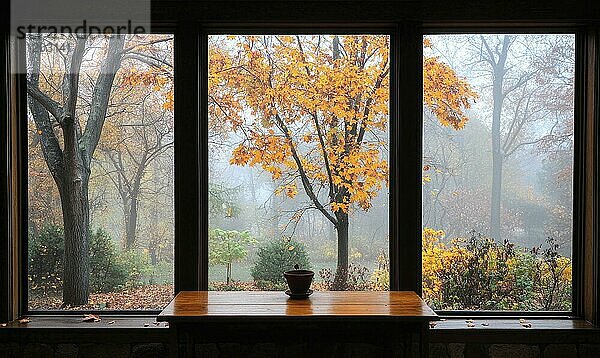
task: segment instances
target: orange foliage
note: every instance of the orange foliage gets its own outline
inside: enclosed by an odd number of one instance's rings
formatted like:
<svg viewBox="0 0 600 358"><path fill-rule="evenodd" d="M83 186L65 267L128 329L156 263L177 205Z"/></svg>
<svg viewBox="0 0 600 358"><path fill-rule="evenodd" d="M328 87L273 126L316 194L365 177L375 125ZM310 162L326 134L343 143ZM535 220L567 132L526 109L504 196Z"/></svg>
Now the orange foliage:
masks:
<svg viewBox="0 0 600 358"><path fill-rule="evenodd" d="M209 127L225 136L232 132L244 139L233 151L229 163L239 165L259 166L271 174L273 180L289 179L299 175L306 177L303 186L330 187L329 206L333 212L339 211L348 212L355 205L366 211L370 208L372 200L383 187L388 185L387 141L385 141L389 117L389 37L383 35L318 36L242 36L212 37L209 49ZM465 81L459 79L449 67L432 58L424 61L425 103L436 115L443 124L461 128L467 120L462 111L476 95ZM276 192L284 192L291 197L295 197L283 188Z"/></svg>

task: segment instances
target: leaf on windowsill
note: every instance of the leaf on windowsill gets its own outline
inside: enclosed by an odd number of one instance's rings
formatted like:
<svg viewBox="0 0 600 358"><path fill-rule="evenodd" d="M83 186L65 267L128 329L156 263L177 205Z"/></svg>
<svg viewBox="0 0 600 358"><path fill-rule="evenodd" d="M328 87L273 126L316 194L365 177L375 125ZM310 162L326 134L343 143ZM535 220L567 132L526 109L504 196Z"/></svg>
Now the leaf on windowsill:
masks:
<svg viewBox="0 0 600 358"><path fill-rule="evenodd" d="M0 327L6 327L7 325L7 323L2 323L1 322Z"/></svg>
<svg viewBox="0 0 600 358"><path fill-rule="evenodd" d="M524 328L531 328L531 326L532 326L530 322L529 322L525 319L519 319L519 321L520 325Z"/></svg>
<svg viewBox="0 0 600 358"><path fill-rule="evenodd" d="M112 320L107 323L110 325L111 325L115 323L115 320Z"/></svg>
<svg viewBox="0 0 600 358"><path fill-rule="evenodd" d="M467 323L467 327L471 328L476 326L475 325L474 323L473 323Z"/></svg>
<svg viewBox="0 0 600 358"><path fill-rule="evenodd" d="M144 323L143 326L145 327L149 327L150 326L149 323Z"/></svg>
<svg viewBox="0 0 600 358"><path fill-rule="evenodd" d="M28 318L23 318L19 320L19 323L22 324L26 324L32 321Z"/></svg>
<svg viewBox="0 0 600 358"><path fill-rule="evenodd" d="M85 314L83 318L82 319L83 322L97 322L101 321L101 319L98 315L92 314Z"/></svg>

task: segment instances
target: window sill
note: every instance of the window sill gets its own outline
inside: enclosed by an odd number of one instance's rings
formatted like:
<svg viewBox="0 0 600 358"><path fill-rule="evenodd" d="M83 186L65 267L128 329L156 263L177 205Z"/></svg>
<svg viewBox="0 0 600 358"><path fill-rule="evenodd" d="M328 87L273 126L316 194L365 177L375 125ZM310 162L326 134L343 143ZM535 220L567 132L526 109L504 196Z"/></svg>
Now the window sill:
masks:
<svg viewBox="0 0 600 358"><path fill-rule="evenodd" d="M132 329L136 328L143 329L160 329L168 328L168 324L161 322L156 322L156 315L107 315L97 314L102 319L97 322L86 322L82 321L83 315L35 315L27 317L30 321L26 323L21 323L17 320L7 323L5 327L0 326L0 333L4 330L53 329L79 329L83 330L92 329Z"/></svg>
<svg viewBox="0 0 600 358"><path fill-rule="evenodd" d="M567 318L531 318L524 317L522 322L519 318L474 317L464 317L441 318L441 320L436 322L434 326L430 327L432 331L439 330L512 330L516 331L535 330L593 330L600 331L600 328L594 326L590 323L584 320Z"/></svg>
<svg viewBox="0 0 600 358"><path fill-rule="evenodd" d="M430 342L435 343L451 343L455 342L488 344L495 343L529 344L533 343L546 344L561 342L582 343L597 342L600 331L600 327L596 327L585 320L566 318L523 318L527 321L522 324L518 318L472 317L453 317L451 318L443 318L430 328ZM472 328L467 323L473 323ZM467 322L470 318L474 322Z"/></svg>

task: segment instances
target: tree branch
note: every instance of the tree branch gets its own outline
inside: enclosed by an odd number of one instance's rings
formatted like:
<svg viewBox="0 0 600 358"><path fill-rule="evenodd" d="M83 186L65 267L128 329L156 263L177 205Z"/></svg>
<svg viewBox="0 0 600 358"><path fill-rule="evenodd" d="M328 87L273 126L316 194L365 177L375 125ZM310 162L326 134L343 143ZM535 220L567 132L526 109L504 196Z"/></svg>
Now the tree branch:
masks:
<svg viewBox="0 0 600 358"><path fill-rule="evenodd" d="M287 140L291 150L293 158L298 168L302 183L306 193L313 202L319 211L321 211L326 218L335 225L337 225L337 219L330 214L323 206L319 201L314 192L311 185L307 175L304 169L293 142L291 134L288 128L285 123L277 113L275 117L279 126L284 134Z"/></svg>
<svg viewBox="0 0 600 358"><path fill-rule="evenodd" d="M106 114L108 103L113 82L121 63L122 55L121 55L125 40L125 35L114 35L110 37L106 58L96 81L88 119L82 138L82 143L84 147L86 160L88 164L99 141Z"/></svg>

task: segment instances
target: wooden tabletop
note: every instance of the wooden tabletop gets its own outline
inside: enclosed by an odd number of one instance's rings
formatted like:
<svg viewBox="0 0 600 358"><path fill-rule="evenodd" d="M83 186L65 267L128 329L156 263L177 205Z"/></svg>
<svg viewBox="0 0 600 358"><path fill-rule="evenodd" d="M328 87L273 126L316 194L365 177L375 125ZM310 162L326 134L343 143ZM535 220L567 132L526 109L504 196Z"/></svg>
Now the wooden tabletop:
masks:
<svg viewBox="0 0 600 358"><path fill-rule="evenodd" d="M254 319L263 318L268 319L321 318L352 318L368 320L391 320L409 322L438 320L437 315L418 295L411 291L381 291L377 292L363 291L350 292L346 291L318 291L313 293L309 299L295 300L290 298L282 292L264 291L232 291L228 292L218 291L182 291L171 301L159 315L157 321L178 322L198 322L232 320L240 320L244 318Z"/></svg>

